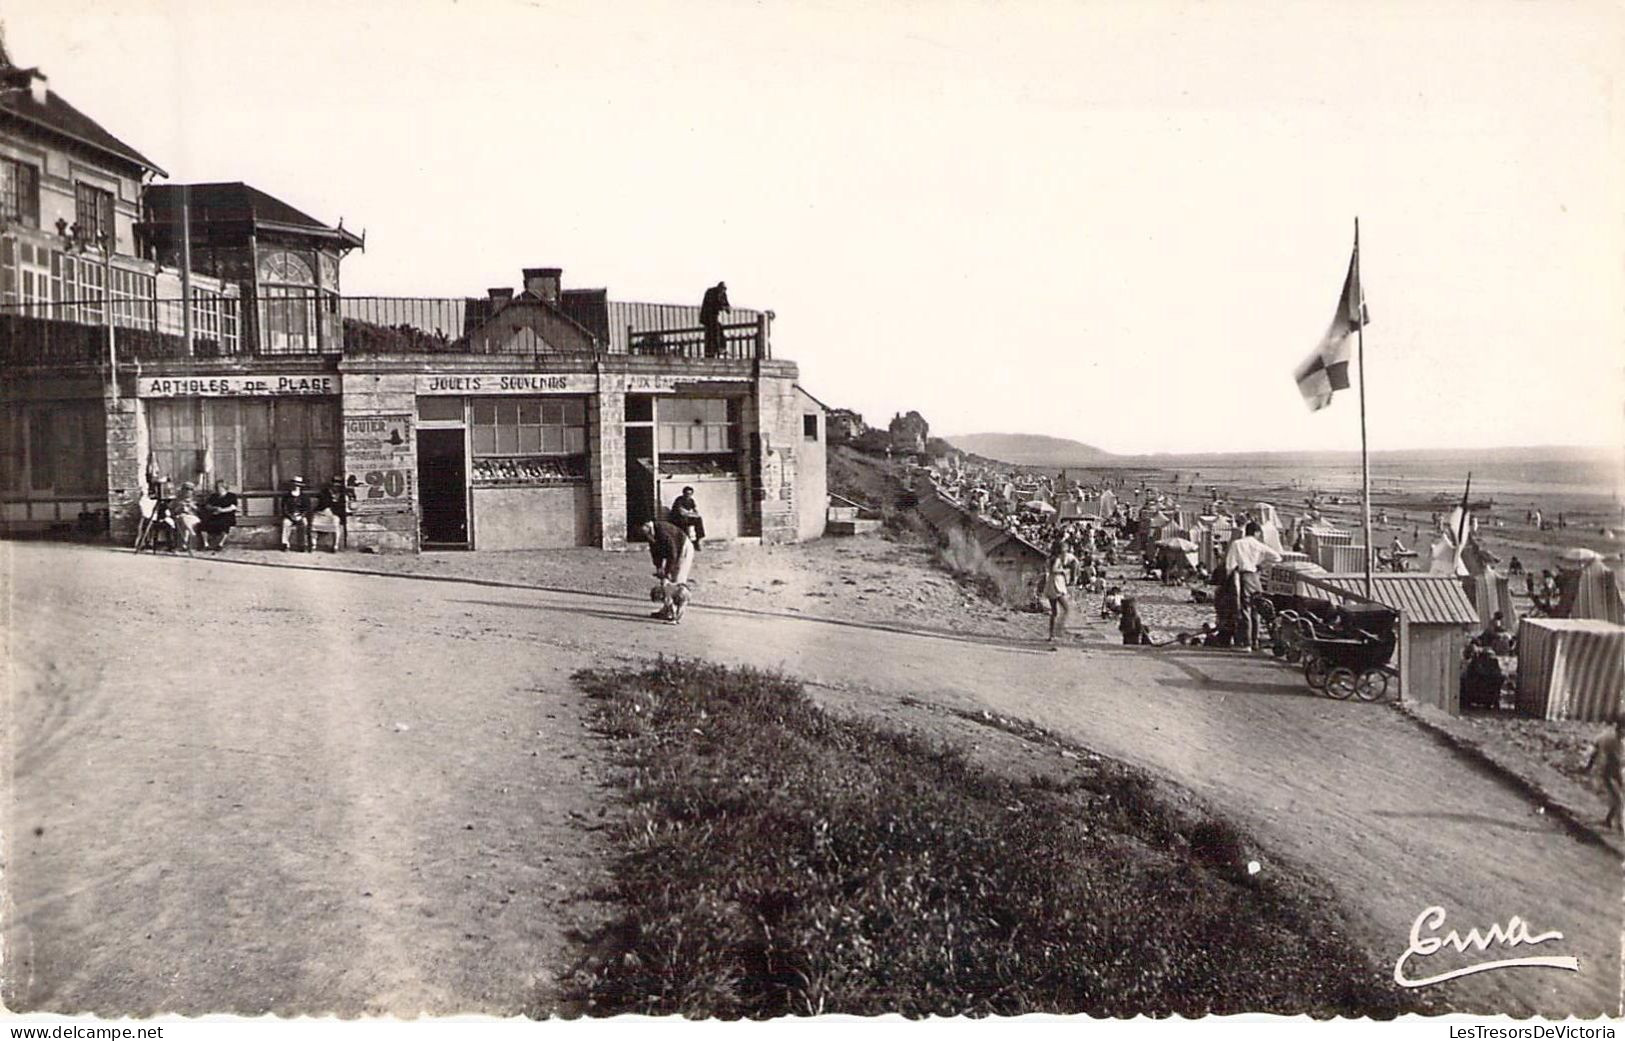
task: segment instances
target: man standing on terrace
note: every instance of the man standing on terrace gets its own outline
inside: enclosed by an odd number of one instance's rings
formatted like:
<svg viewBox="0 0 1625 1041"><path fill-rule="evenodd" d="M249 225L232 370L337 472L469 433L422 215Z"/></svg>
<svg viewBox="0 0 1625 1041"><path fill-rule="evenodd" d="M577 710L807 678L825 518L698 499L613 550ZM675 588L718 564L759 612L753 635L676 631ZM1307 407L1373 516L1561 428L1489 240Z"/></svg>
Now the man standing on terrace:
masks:
<svg viewBox="0 0 1625 1041"><path fill-rule="evenodd" d="M726 284L720 281L717 285L706 290L703 297L700 312L700 323L704 331L704 356L709 357L722 357L726 351L721 321L721 313L730 309Z"/></svg>
<svg viewBox="0 0 1625 1041"><path fill-rule="evenodd" d="M1282 561L1282 554L1261 541L1262 527L1257 521L1249 521L1246 525L1244 535L1231 543L1225 556L1225 565L1237 597L1238 642L1245 640L1244 646L1256 650L1258 645L1257 616L1251 605L1251 598L1263 591L1258 570L1263 563Z"/></svg>

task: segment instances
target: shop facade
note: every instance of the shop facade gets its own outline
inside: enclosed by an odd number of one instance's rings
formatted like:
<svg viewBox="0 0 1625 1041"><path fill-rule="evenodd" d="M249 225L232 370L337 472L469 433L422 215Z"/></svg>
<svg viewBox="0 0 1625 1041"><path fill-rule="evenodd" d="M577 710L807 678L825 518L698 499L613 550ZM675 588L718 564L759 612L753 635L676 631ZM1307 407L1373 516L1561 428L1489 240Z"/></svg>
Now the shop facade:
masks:
<svg viewBox="0 0 1625 1041"><path fill-rule="evenodd" d="M685 486L694 488L710 539L789 542L821 535L825 507L823 409L798 386L794 363L779 361L673 363L669 360L607 355L546 360L493 356L332 358L298 368L275 362L253 371L205 372L198 363L160 365L177 371L136 376L121 372L117 391L82 396L57 414L78 416L83 470L58 478L85 484L85 502L106 509L113 539L133 538L132 500L154 479L206 487L221 479L242 496L239 544L271 546L277 542L276 498L297 477L318 488L336 479L351 490L348 548L392 553L440 549L507 550L592 546L615 549L638 539L641 522L662 518ZM40 398L41 409L61 399Z"/></svg>

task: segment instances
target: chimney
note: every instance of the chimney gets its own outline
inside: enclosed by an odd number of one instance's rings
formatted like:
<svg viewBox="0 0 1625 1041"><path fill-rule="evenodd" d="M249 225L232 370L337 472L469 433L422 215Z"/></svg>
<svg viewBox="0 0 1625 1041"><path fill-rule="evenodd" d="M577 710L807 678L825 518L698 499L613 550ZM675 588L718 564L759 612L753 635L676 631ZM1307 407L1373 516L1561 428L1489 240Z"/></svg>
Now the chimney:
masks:
<svg viewBox="0 0 1625 1041"><path fill-rule="evenodd" d="M47 77L36 68L27 70L28 80L28 86L32 100L40 105L47 102Z"/></svg>
<svg viewBox="0 0 1625 1041"><path fill-rule="evenodd" d="M493 287L488 289L489 300L495 304L502 304L511 300L514 295L514 290L506 287Z"/></svg>
<svg viewBox="0 0 1625 1041"><path fill-rule="evenodd" d="M560 301L562 268L527 268L522 271L524 280L525 290L556 306Z"/></svg>

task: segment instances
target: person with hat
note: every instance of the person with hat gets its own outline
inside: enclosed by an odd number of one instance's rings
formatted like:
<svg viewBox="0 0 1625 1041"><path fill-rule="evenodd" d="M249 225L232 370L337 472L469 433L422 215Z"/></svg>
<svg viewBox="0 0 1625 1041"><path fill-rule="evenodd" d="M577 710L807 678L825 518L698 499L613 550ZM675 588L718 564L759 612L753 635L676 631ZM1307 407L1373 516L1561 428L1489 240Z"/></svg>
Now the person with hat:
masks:
<svg viewBox="0 0 1625 1041"><path fill-rule="evenodd" d="M301 532L300 546L305 552L310 552L312 539L311 518L314 511L314 502L307 490L302 476L295 476L290 483L290 487L278 500L278 513L280 520L281 550L286 551L290 549L290 534L295 531Z"/></svg>
<svg viewBox="0 0 1625 1041"><path fill-rule="evenodd" d="M725 352L725 340L721 322L721 313L732 308L728 299L726 283L720 281L716 286L708 288L703 295L699 318L704 332L704 353L706 357L722 357Z"/></svg>
<svg viewBox="0 0 1625 1041"><path fill-rule="evenodd" d="M693 543L696 551L702 548L702 543L705 536L704 523L697 506L693 486L685 486L680 496L674 500L666 520L687 532Z"/></svg>
<svg viewBox="0 0 1625 1041"><path fill-rule="evenodd" d="M183 482L178 493L169 503L168 513L174 524L175 542L190 555L192 554L192 541L199 528L199 520L194 484L189 481ZM176 547L172 545L171 549L172 553Z"/></svg>

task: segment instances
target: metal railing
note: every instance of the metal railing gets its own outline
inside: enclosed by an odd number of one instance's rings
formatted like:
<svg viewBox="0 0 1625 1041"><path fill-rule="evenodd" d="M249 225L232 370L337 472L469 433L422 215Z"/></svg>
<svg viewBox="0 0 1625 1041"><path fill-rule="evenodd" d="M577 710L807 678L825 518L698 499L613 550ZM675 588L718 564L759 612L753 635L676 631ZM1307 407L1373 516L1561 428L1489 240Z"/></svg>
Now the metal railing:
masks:
<svg viewBox="0 0 1625 1041"><path fill-rule="evenodd" d="M115 298L111 301L116 356L122 361L201 358L363 355L485 354L527 357L615 353L615 346L581 335L580 328L549 311L530 318L505 308L498 317L491 301L475 298L340 297L332 294L266 295L254 301L211 293L193 299L191 348L187 344L182 300ZM67 301L0 302L0 365L100 365L108 359L108 302L104 296ZM709 330L701 326L626 329L626 352L637 357L751 359L768 357L768 317L763 314L750 321L724 323ZM583 346L560 349L560 341Z"/></svg>
<svg viewBox="0 0 1625 1041"><path fill-rule="evenodd" d="M723 358L748 360L767 357L767 321L765 317L749 322L722 323L708 331L704 326L641 330L631 327L627 328L627 341L631 355L690 358Z"/></svg>

